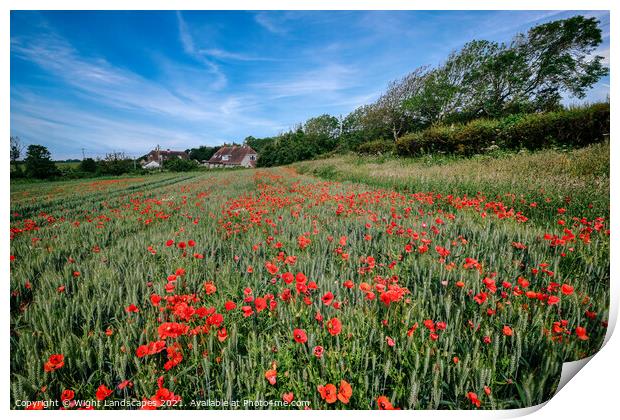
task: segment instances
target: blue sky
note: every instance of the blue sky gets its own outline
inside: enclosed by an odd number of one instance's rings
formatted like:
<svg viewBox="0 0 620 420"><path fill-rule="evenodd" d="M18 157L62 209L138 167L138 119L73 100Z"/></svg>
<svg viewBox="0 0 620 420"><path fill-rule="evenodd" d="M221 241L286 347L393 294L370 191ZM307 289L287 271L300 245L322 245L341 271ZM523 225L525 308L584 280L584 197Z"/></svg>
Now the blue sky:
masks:
<svg viewBox="0 0 620 420"><path fill-rule="evenodd" d="M371 102L383 91L389 81L401 77L421 65L438 65L453 51L472 39L507 41L516 33L543 22L580 14L598 17L605 38L597 54L609 57L609 12L511 11L346 11L230 12L198 11L194 12L152 11L41 12L13 11L11 18L11 135L18 135L25 144L46 144L55 159L80 158L84 147L87 156L96 157L112 151L122 151L133 156L142 156L158 144L163 148L180 149L242 140L249 135L257 137L274 135L319 114L345 115L357 107ZM609 77L599 82L588 94L586 101L604 100L609 92ZM573 98L565 98L566 103L578 102Z"/></svg>

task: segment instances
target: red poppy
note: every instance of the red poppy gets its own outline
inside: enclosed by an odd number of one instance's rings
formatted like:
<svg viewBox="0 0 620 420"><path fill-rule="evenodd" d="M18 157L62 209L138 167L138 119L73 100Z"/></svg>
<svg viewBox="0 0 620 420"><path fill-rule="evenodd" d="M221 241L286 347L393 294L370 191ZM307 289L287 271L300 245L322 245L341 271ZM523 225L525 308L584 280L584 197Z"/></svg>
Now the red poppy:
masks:
<svg viewBox="0 0 620 420"><path fill-rule="evenodd" d="M265 266L267 270L271 275L275 275L278 271L279 270L277 266L272 263L268 261L268 262L265 263Z"/></svg>
<svg viewBox="0 0 620 420"><path fill-rule="evenodd" d="M131 304L125 308L125 311L129 313L135 313L139 312L139 311L138 307L134 304Z"/></svg>
<svg viewBox="0 0 620 420"><path fill-rule="evenodd" d="M257 297L254 301L255 307L256 307L256 311L259 313L265 309L267 308L267 303L265 299L261 297Z"/></svg>
<svg viewBox="0 0 620 420"><path fill-rule="evenodd" d="M96 392L96 396L97 400L102 401L112 394L113 391L109 389L106 385L102 384L98 388Z"/></svg>
<svg viewBox="0 0 620 420"><path fill-rule="evenodd" d="M511 327L509 326L504 326L502 331L505 336L511 336L513 335L513 331Z"/></svg>
<svg viewBox="0 0 620 420"><path fill-rule="evenodd" d="M218 330L217 336L219 341L222 342L224 342L228 336L227 331L225 327L222 327L222 328Z"/></svg>
<svg viewBox="0 0 620 420"><path fill-rule="evenodd" d="M293 392L290 392L282 394L282 400L288 404L289 404L294 400L294 396Z"/></svg>
<svg viewBox="0 0 620 420"><path fill-rule="evenodd" d="M387 342L388 346L393 347L395 346L395 342L391 337L387 336L386 337L386 344Z"/></svg>
<svg viewBox="0 0 620 420"><path fill-rule="evenodd" d="M478 398L477 394L472 392L468 392L467 394L467 398L471 401L472 404L476 405L476 407L480 407L481 403L479 399Z"/></svg>
<svg viewBox="0 0 620 420"><path fill-rule="evenodd" d="M51 372L61 368L64 366L64 355L60 354L52 354L48 359L48 360L44 365L44 371L47 372Z"/></svg>
<svg viewBox="0 0 620 420"><path fill-rule="evenodd" d="M587 335L586 328L584 327L579 326L575 328L575 333L580 340L588 340L589 338Z"/></svg>
<svg viewBox="0 0 620 420"><path fill-rule="evenodd" d="M217 290L216 286L212 283L214 282L208 282L204 284L205 291L207 295L211 295L215 293Z"/></svg>
<svg viewBox="0 0 620 420"><path fill-rule="evenodd" d="M565 295L569 295L573 294L574 290L574 287L567 284L563 284L561 287L561 292Z"/></svg>
<svg viewBox="0 0 620 420"><path fill-rule="evenodd" d="M267 380L271 385L275 385L276 383L276 378L277 374L276 370L267 370L265 373L265 377Z"/></svg>
<svg viewBox="0 0 620 420"><path fill-rule="evenodd" d="M314 355L318 358L321 358L324 352L324 348L321 346L315 346L313 350Z"/></svg>
<svg viewBox="0 0 620 420"><path fill-rule="evenodd" d="M320 394L322 399L324 400L329 404L331 404L337 401L338 398L336 386L332 384L328 384L324 386L320 385L316 388Z"/></svg>
<svg viewBox="0 0 620 420"><path fill-rule="evenodd" d="M345 380L341 380L338 392L337 398L344 404L348 404L350 399L352 395L352 388L350 384L346 381Z"/></svg>
<svg viewBox="0 0 620 420"><path fill-rule="evenodd" d="M169 247L173 245L174 245L174 240L171 239L166 241L166 246Z"/></svg>
<svg viewBox="0 0 620 420"><path fill-rule="evenodd" d="M334 298L334 296L332 292L328 292L324 294L322 298L321 298L324 304L329 306L332 302Z"/></svg>
<svg viewBox="0 0 620 420"><path fill-rule="evenodd" d="M306 343L307 341L307 335L305 330L301 329L295 329L293 332L293 336L294 340L298 343Z"/></svg>
<svg viewBox="0 0 620 420"><path fill-rule="evenodd" d="M379 410L394 410L394 407L386 396L381 396L377 398L377 402Z"/></svg>
<svg viewBox="0 0 620 420"><path fill-rule="evenodd" d="M61 401L70 401L74 398L75 394L73 390L63 390L61 394Z"/></svg>
<svg viewBox="0 0 620 420"><path fill-rule="evenodd" d="M337 318L331 318L327 323L327 327L329 332L333 337L341 333L342 327L341 321Z"/></svg>
<svg viewBox="0 0 620 420"><path fill-rule="evenodd" d="M231 301L227 301L225 304L225 309L228 311L230 311L236 308L237 305L233 302Z"/></svg>

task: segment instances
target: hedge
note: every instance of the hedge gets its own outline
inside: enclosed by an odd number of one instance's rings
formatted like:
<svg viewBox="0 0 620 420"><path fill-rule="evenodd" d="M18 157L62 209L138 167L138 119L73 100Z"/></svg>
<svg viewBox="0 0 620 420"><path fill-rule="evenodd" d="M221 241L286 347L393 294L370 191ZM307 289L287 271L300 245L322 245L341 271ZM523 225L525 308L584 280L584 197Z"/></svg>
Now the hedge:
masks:
<svg viewBox="0 0 620 420"><path fill-rule="evenodd" d="M396 150L399 155L407 156L434 153L443 153L459 155L470 155L483 153L494 147L505 149L528 149L533 150L557 146L580 147L602 141L609 134L610 120L610 103L598 103L584 107L577 107L553 112L532 114L513 115L499 120L478 119L465 124L446 126L434 126L422 131L406 134L396 141Z"/></svg>
<svg viewBox="0 0 620 420"><path fill-rule="evenodd" d="M360 144L356 149L357 153L365 155L376 155L387 154L391 153L395 151L395 144L393 140L374 140L376 141L371 141Z"/></svg>

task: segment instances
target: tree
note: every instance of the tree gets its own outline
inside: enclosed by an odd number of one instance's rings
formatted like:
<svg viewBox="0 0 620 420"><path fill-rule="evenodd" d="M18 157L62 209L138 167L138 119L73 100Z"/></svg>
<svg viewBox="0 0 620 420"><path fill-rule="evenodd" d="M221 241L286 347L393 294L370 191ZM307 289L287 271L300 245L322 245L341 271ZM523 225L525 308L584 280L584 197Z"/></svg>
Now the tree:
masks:
<svg viewBox="0 0 620 420"><path fill-rule="evenodd" d="M134 160L127 156L122 152L107 153L104 159L99 161L97 166L100 173L107 175L119 175L124 174L130 172L134 169Z"/></svg>
<svg viewBox="0 0 620 420"><path fill-rule="evenodd" d="M82 160L80 164L80 170L84 172L86 172L93 173L97 171L97 163L94 159L90 158L85 158L87 159Z"/></svg>
<svg viewBox="0 0 620 420"><path fill-rule="evenodd" d="M316 146L320 153L330 151L336 146L336 142L340 131L340 122L336 117L326 114L324 114L317 117L314 117L307 120L303 127L303 133L309 142L315 143Z"/></svg>
<svg viewBox="0 0 620 420"><path fill-rule="evenodd" d="M26 159L25 157L26 172L27 176L34 178L47 179L59 175L59 171L55 164L51 159L51 154L45 146L39 145L30 145L27 149Z"/></svg>
<svg viewBox="0 0 620 420"><path fill-rule="evenodd" d="M198 164L194 160L190 160L178 158L172 158L164 161L164 168L170 170L174 172L185 172L194 170L198 169Z"/></svg>
<svg viewBox="0 0 620 420"><path fill-rule="evenodd" d="M215 153L219 148L219 146L212 147L208 146L201 146L197 148L193 148L188 151L189 158L200 161L208 161Z"/></svg>
<svg viewBox="0 0 620 420"><path fill-rule="evenodd" d="M12 177L19 177L24 176L20 165L19 164L19 159L23 150L23 146L19 137L10 136L10 153L11 173L10 171Z"/></svg>
<svg viewBox="0 0 620 420"><path fill-rule="evenodd" d="M413 116L418 115L426 125L440 121L444 122L465 121L482 117L494 118L516 113L546 111L558 109L563 93L582 98L587 90L603 76L609 73L602 63L603 57L592 54L602 41L597 19L576 16L568 19L542 24L530 29L527 34L518 34L509 44L478 40L467 43L460 51L451 53L445 64L425 75L423 89L406 100L404 105Z"/></svg>
<svg viewBox="0 0 620 420"><path fill-rule="evenodd" d="M390 131L395 142L409 128L414 125L413 114L410 108L404 106L407 100L419 94L424 87L425 77L427 71L427 67L419 67L401 79L390 83L386 91L377 101L374 105L373 110L384 124Z"/></svg>

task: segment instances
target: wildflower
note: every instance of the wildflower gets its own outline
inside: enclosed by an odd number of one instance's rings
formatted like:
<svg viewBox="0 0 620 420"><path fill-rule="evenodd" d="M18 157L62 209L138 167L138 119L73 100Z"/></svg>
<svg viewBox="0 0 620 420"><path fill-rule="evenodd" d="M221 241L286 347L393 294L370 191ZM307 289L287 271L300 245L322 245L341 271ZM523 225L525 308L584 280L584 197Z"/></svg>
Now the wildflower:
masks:
<svg viewBox="0 0 620 420"><path fill-rule="evenodd" d="M505 336L511 336L513 335L513 331L511 327L509 326L504 326L502 331Z"/></svg>
<svg viewBox="0 0 620 420"><path fill-rule="evenodd" d="M563 284L561 287L561 292L565 295L569 295L573 294L574 290L574 287L567 284Z"/></svg>
<svg viewBox="0 0 620 420"><path fill-rule="evenodd" d="M348 404L350 399L352 395L352 388L350 384L346 381L345 380L341 380L337 396L338 400L339 400L344 404Z"/></svg>
<svg viewBox="0 0 620 420"><path fill-rule="evenodd" d="M320 358L321 358L324 352L324 348L321 346L315 346L313 350L315 357Z"/></svg>
<svg viewBox="0 0 620 420"><path fill-rule="evenodd" d="M377 402L379 410L394 410L394 407L386 396L381 396L377 398Z"/></svg>
<svg viewBox="0 0 620 420"><path fill-rule="evenodd" d="M295 329L293 332L293 336L294 340L298 343L302 343L302 344L307 342L307 335L305 330L301 329Z"/></svg>
<svg viewBox="0 0 620 420"><path fill-rule="evenodd" d="M48 360L44 365L44 371L47 372L52 372L63 367L64 365L64 355L62 354L52 354L48 359Z"/></svg>
<svg viewBox="0 0 620 420"><path fill-rule="evenodd" d="M320 385L316 388L320 394L322 399L326 401L329 405L337 401L338 397L337 390L334 384L328 384L324 386Z"/></svg>
<svg viewBox="0 0 620 420"><path fill-rule="evenodd" d="M265 373L265 377L267 380L271 385L275 385L276 383L276 378L277 374L276 370L267 370Z"/></svg>
<svg viewBox="0 0 620 420"><path fill-rule="evenodd" d="M109 389L106 385L102 384L98 388L96 392L96 396L97 400L102 401L112 394L113 391Z"/></svg>
<svg viewBox="0 0 620 420"><path fill-rule="evenodd" d="M327 323L327 327L329 332L333 337L341 333L342 327L341 321L337 318L331 318Z"/></svg>

